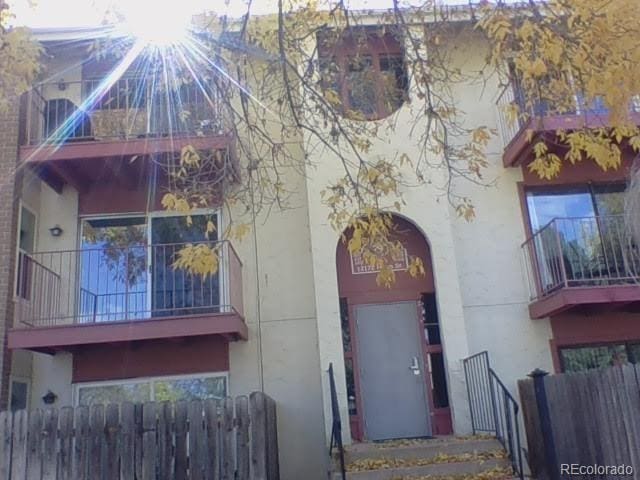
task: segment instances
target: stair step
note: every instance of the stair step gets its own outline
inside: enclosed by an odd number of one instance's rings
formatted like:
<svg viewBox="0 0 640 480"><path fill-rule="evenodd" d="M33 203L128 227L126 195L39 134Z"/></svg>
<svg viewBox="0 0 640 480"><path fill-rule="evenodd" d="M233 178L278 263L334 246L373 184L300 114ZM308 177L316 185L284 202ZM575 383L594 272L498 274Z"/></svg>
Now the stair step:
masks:
<svg viewBox="0 0 640 480"><path fill-rule="evenodd" d="M353 472L347 472L346 480L395 480L410 479L424 477L452 476L475 475L495 469L502 469L506 472L509 467L509 462L505 459L489 459L481 461L476 460L446 463L437 463L421 466L413 466ZM333 474L333 480L341 480L341 476L339 472Z"/></svg>
<svg viewBox="0 0 640 480"><path fill-rule="evenodd" d="M503 448L495 438L470 439L460 440L453 438L440 439L417 441L407 441L407 443L363 443L351 445L345 448L345 462L348 464L359 460L388 458L403 459L431 459L441 454L452 455L470 454L498 450Z"/></svg>

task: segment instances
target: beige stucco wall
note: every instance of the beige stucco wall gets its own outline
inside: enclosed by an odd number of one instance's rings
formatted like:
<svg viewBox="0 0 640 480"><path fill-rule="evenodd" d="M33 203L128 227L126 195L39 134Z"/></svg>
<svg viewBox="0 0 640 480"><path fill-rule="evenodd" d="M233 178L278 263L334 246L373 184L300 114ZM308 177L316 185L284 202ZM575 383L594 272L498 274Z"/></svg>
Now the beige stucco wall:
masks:
<svg viewBox="0 0 640 480"><path fill-rule="evenodd" d="M522 176L520 168L505 168L502 163L502 154L505 144L503 139L497 134L488 146L489 166L483 173L484 180L492 186L484 187L463 181L456 182L456 191L472 199L477 211L477 218L471 222L460 220L452 222L467 335L471 354L488 349L493 367L514 394L517 394L516 381L537 367L552 371L549 343L551 332L548 320L530 320L528 310L529 299L524 273L524 265L520 246L526 240L518 187ZM474 80L455 87L454 92L466 116L465 123L467 127L486 125L497 130L499 112L495 104L499 89L497 76L484 77L476 76ZM487 51L486 45L480 34L467 31L450 42L452 64L468 73L481 71Z"/></svg>
<svg viewBox="0 0 640 480"><path fill-rule="evenodd" d="M42 252L72 250L76 248L78 235L77 228L78 197L76 190L66 186L61 194L57 193L29 171L25 170L21 191L21 201L37 215L36 251ZM54 355L34 354L18 350L13 355L12 375L31 378L30 408L44 408L42 397L50 390L58 396L56 403L59 406L72 404L71 373L71 355L62 353ZM66 308L68 302L73 302L73 294L68 290L69 284L63 284L60 292L62 308ZM61 237L53 237L48 229L58 224L63 230ZM73 263L69 263L65 268L74 268Z"/></svg>

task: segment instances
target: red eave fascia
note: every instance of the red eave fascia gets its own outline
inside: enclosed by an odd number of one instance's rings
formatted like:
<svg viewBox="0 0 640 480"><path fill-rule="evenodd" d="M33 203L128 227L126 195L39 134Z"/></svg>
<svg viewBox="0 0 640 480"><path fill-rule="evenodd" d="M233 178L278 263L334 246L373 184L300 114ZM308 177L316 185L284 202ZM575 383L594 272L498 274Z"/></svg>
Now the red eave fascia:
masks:
<svg viewBox="0 0 640 480"><path fill-rule="evenodd" d="M569 131L587 127L590 128L599 128L609 126L609 119L607 115L589 114L583 115L559 115L531 118L527 122L518 132L505 148L503 154L503 163L505 167L515 167L527 163L531 156L532 151L527 151L527 146L531 145L543 132L554 132L558 130L562 130ZM630 115L630 121L636 125L640 125L640 113L632 112ZM527 138L530 130L532 133L531 141Z"/></svg>
<svg viewBox="0 0 640 480"><path fill-rule="evenodd" d="M136 155L145 155L180 151L185 146L190 145L197 149L223 149L230 145L232 137L229 133L220 135L200 136L179 136L155 138L125 139L102 141L73 142L57 145L49 144L39 145L21 146L19 151L20 161L31 163L38 163L50 161L113 157L124 157Z"/></svg>
<svg viewBox="0 0 640 480"><path fill-rule="evenodd" d="M207 314L179 317L159 318L118 322L111 322L88 324L75 324L47 327L15 328L8 330L8 345L10 349L25 349L47 353L95 344L115 343L211 335L221 335L233 340L247 340L248 330L243 318L233 312L226 314Z"/></svg>
<svg viewBox="0 0 640 480"><path fill-rule="evenodd" d="M578 306L592 306L609 304L613 306L636 302L640 302L640 287L636 285L619 285L617 286L589 287L573 287L563 288L556 292L533 302L529 306L529 311L531 319L540 319L556 315Z"/></svg>

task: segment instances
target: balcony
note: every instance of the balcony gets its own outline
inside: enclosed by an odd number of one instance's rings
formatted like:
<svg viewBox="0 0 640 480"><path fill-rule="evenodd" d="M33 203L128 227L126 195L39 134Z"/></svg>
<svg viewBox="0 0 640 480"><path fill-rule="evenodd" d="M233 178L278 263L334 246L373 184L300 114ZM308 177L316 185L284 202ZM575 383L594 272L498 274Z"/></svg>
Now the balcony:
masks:
<svg viewBox="0 0 640 480"><path fill-rule="evenodd" d="M232 154L232 137L225 118L221 90L210 84L186 84L171 90L162 87L154 76L147 78L122 78L107 87L102 79L39 84L24 96L21 114L23 119L19 155L21 161L45 167L47 178L53 186L57 183L70 183L77 187L89 182L103 163L118 159L179 152L187 144L201 150L224 150ZM102 164L98 165L91 160L100 159Z"/></svg>
<svg viewBox="0 0 640 480"><path fill-rule="evenodd" d="M580 218L556 218L528 239L522 246L523 254L531 301L529 308L531 318L538 319L577 309L588 310L618 308L637 309L640 305L640 287L637 282L640 269L640 250L626 233L623 216L601 216Z"/></svg>
<svg viewBox="0 0 640 480"><path fill-rule="evenodd" d="M82 346L100 344L213 335L223 336L228 340L247 339L247 329L243 319L242 282L242 265L230 242L207 242L218 255L219 267L217 274L204 277L173 267L177 253L188 244L167 244L120 247L114 246L68 251L41 252L29 254L21 252L18 261L14 328L9 331L9 348L20 348L49 353L61 350L71 351Z"/></svg>
<svg viewBox="0 0 640 480"><path fill-rule="evenodd" d="M559 130L572 130L587 127L596 128L606 126L608 122L608 110L602 101L596 101L587 106L584 101L584 96L577 94L573 98L574 108L568 111L559 113L543 103L539 103L531 107L526 105L525 94L512 84L506 86L499 95L496 104L498 112L498 128L504 143L503 164L508 167L526 164L533 158L532 144L545 133L553 133ZM629 107L630 117L636 124L640 124L640 96L636 96ZM514 105L518 107L519 114L518 118L514 120L510 118L509 109ZM527 137L532 133L531 140Z"/></svg>

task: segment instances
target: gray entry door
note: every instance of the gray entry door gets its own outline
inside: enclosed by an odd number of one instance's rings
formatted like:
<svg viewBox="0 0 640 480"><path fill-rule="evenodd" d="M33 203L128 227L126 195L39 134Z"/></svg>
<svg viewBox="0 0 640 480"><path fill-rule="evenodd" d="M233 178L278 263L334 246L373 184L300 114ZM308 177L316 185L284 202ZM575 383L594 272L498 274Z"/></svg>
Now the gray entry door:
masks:
<svg viewBox="0 0 640 480"><path fill-rule="evenodd" d="M370 440L378 440L432 436L428 404L425 393L426 390L420 334L417 321L417 305L414 301L388 304L362 305L355 307L360 381L366 437Z"/></svg>

